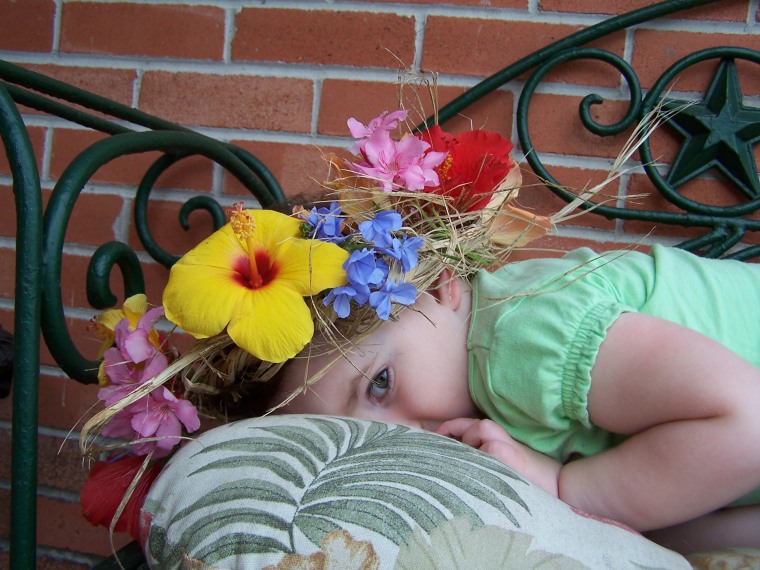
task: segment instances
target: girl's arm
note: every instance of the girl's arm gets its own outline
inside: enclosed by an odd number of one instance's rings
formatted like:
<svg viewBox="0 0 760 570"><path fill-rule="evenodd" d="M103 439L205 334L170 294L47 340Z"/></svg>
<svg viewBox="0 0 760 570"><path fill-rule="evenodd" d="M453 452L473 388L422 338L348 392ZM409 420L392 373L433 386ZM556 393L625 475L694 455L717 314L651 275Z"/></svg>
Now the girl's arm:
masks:
<svg viewBox="0 0 760 570"><path fill-rule="evenodd" d="M728 349L701 334L661 319L641 314L625 313L610 327L593 368L589 402L590 421L608 431L631 435L625 442L606 452L562 465L512 439L501 427L489 420L461 418L443 423L436 432L459 439L503 461L535 484L581 510L618 521L642 531L672 525L716 510L760 485L760 370Z"/></svg>
<svg viewBox="0 0 760 570"><path fill-rule="evenodd" d="M606 430L632 436L619 446L598 455L569 463L561 468L558 483L559 497L566 502L589 512L614 519L640 530L658 528L694 518L723 506L760 485L760 370L725 347L694 331L667 321L643 314L625 313L610 327L593 368L588 410L591 422Z"/></svg>

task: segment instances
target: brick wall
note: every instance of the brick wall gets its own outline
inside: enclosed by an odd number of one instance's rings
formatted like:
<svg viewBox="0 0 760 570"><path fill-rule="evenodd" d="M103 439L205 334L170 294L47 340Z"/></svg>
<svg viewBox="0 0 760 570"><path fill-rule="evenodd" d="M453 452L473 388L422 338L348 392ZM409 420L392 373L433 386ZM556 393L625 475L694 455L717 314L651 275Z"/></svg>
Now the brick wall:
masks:
<svg viewBox="0 0 760 570"><path fill-rule="evenodd" d="M254 0L118 1L0 0L0 57L247 148L262 158L290 194L312 190L325 171L319 151L346 147L346 117L353 116L363 121L397 105L396 80L401 69L438 71L442 104L519 57L605 17L650 4L641 0L469 0L432 1ZM39 511L40 568L84 568L110 552L107 532L89 526L79 515L78 491L85 477L74 441L65 440L94 403L96 389L67 381L43 348L41 377ZM559 180L575 188L602 177L626 136L604 141L579 129L577 102L594 84L610 101L595 114L604 120L618 116L626 100L618 78L603 65L587 63L558 69L534 100L529 117L536 147L549 153L546 160ZM67 236L62 284L67 319L81 349L91 356L96 347L85 327L91 314L83 290L86 263L95 246L113 238L141 249L130 219L134 185L152 158L140 155L117 160L96 173L75 208ZM596 42L636 64L644 89L687 49L723 44L760 48L759 0L724 0ZM200 213L191 217L191 229L185 236L175 225L179 205L191 194L208 193L228 204L240 198L244 191L217 168L197 158L174 167L162 177L156 201L150 208L150 224L160 244L176 254L186 250L210 230L210 222ZM100 136L26 110L32 141L38 153L45 201L69 160ZM7 163L0 155L0 325L13 329L15 219ZM515 136L514 107L523 79L483 99L449 125L452 132L475 125ZM583 217L559 238L546 239L542 245L564 249L591 241L611 244L640 239L652 229L645 223L622 225ZM0 567L6 566L9 529L9 463L0 460ZM10 400L0 401L0 457L10 457ZM558 206L545 192L528 186L521 204L548 213ZM148 297L158 301L167 271L150 262L147 266ZM649 192L641 176L633 172L611 191ZM760 98L760 76L755 67L743 81L744 94ZM708 85L709 69L692 79L683 79L678 88L694 92ZM660 229L656 239L673 240L672 231ZM642 208L658 203L652 196L641 200ZM125 536L115 536L117 547L125 542Z"/></svg>

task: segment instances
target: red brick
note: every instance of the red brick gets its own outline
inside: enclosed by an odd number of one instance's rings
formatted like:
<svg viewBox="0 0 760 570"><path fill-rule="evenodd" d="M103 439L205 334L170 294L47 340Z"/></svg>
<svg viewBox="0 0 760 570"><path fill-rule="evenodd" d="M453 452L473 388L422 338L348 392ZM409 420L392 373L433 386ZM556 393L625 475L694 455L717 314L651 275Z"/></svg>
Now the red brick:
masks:
<svg viewBox="0 0 760 570"><path fill-rule="evenodd" d="M530 243L528 248L513 251L507 260L511 262L540 257L560 257L568 252L581 247L588 247L598 252L621 249L630 246L626 243L611 240L608 234L600 233L597 240L593 239L572 237L564 235L554 235L546 236ZM648 252L649 247L639 244L636 249Z"/></svg>
<svg viewBox="0 0 760 570"><path fill-rule="evenodd" d="M0 184L0 235L7 237L14 237L17 231L16 224L16 214L15 197L10 186Z"/></svg>
<svg viewBox="0 0 760 570"><path fill-rule="evenodd" d="M422 65L425 70L474 76L488 76L551 43L580 30L580 27L558 24L471 19L437 16L428 16L423 51ZM553 80L598 85L617 85L617 74L610 74L607 66L585 62L563 65L561 71L553 72L550 76ZM589 44L593 46L602 48L622 56L624 44L624 35L618 32Z"/></svg>
<svg viewBox="0 0 760 570"><path fill-rule="evenodd" d="M67 317L65 323L74 346L84 357L91 359L95 358L100 343L91 329L90 318L81 319L77 318ZM51 366L58 366L43 339L41 346L40 357L41 364ZM69 383L73 381L67 378L65 381Z"/></svg>
<svg viewBox="0 0 760 570"><path fill-rule="evenodd" d="M148 215L148 228L151 232L157 244L169 253L175 255L181 255L195 246L213 232L213 223L209 214L204 211L196 211L191 214L189 221L189 230L185 232L179 224L179 212L182 204L178 202L171 202L153 198L149 206ZM129 244L136 249L141 249L135 228L130 227Z"/></svg>
<svg viewBox="0 0 760 570"><path fill-rule="evenodd" d="M565 0L540 0L539 7L540 11L552 11L612 15L616 15L652 5L651 0L616 0L602 3L595 0L574 0L570 3ZM747 0L723 0L708 5L680 11L674 13L668 18L707 20L720 20L745 22L747 17Z"/></svg>
<svg viewBox="0 0 760 570"><path fill-rule="evenodd" d="M747 197L742 194L727 180L719 176L717 177L705 177L693 180L678 189L678 193L690 200L702 205L729 206L747 202ZM628 206L635 209L639 209L659 211L681 214L685 213L683 209L671 203L652 186L648 179L641 175L633 176L630 186L632 194L645 194L645 197L631 202ZM707 232L703 228L661 224L657 226L650 222L640 221L625 221L625 231L641 233L652 231L654 226L654 235L661 236L673 236L685 238L695 237ZM745 241L757 241L757 237Z"/></svg>
<svg viewBox="0 0 760 570"><path fill-rule="evenodd" d="M539 0L539 11L556 11L572 13L583 13L613 15L621 14L636 9L651 5L650 0L615 0L602 4L598 2L594 3L593 0L574 0L570 2L559 0Z"/></svg>
<svg viewBox="0 0 760 570"><path fill-rule="evenodd" d="M94 527L82 517L79 503L62 501L38 495L37 506L37 537L39 545L75 552L106 556L111 554L107 530L100 527ZM41 568L50 568L71 569L80 567L61 560L56 561L51 554L38 558ZM0 512L0 536L8 537L10 525L9 518L9 509L3 508ZM116 533L113 538L117 550L132 540L125 533ZM0 504L10 505L10 490L0 488Z"/></svg>
<svg viewBox="0 0 760 570"><path fill-rule="evenodd" d="M62 8L60 48L63 53L82 53L206 59L222 59L224 43L224 11L216 7L158 4L98 3L65 3Z"/></svg>
<svg viewBox="0 0 760 570"><path fill-rule="evenodd" d="M7 330L13 331L14 326L13 315L13 311L4 310L0 310L0 325Z"/></svg>
<svg viewBox="0 0 760 570"><path fill-rule="evenodd" d="M30 70L107 98L127 106L131 106L132 100L133 85L136 78L135 70L80 67L73 67L54 65L35 65L27 64L23 66Z"/></svg>
<svg viewBox="0 0 760 570"><path fill-rule="evenodd" d="M650 88L658 77L672 64L694 51L722 45L738 46L756 50L760 49L760 35L709 34L701 33L640 29L635 32L633 63L643 87ZM681 72L676 81L677 90L694 91L704 90L708 86L715 68L715 60L698 64ZM758 65L739 61L738 66L744 95L760 95L760 76Z"/></svg>
<svg viewBox="0 0 760 570"><path fill-rule="evenodd" d="M88 130L57 129L54 130L50 168L50 174L53 179L57 179L77 156L84 150L98 141L107 138L104 134ZM99 168L92 176L91 181L104 183L138 185L150 166L161 156L159 152L144 152L120 156ZM212 183L212 170L210 160L197 156L186 158L170 167L157 181L156 188L182 188L196 190L210 190Z"/></svg>
<svg viewBox="0 0 760 570"><path fill-rule="evenodd" d="M411 66L414 56L415 18L391 14L342 11L281 9L259 7L243 9L236 18L236 33L232 45L232 56L234 60L275 61L294 63L394 68Z"/></svg>
<svg viewBox="0 0 760 570"><path fill-rule="evenodd" d="M515 203L519 207L534 212L539 215L552 216L568 204L546 187L532 171L527 163L522 165L523 183ZM585 189L590 189L606 180L608 173L600 170L569 168L565 167L547 167L548 172L562 188L576 195ZM598 215L590 214L584 214L569 220L560 225L591 227L608 231L614 229L614 222ZM614 181L599 191L591 201L598 202L604 202L610 198L619 195L619 181ZM577 213L582 212L578 208Z"/></svg>
<svg viewBox="0 0 760 570"><path fill-rule="evenodd" d="M320 183L328 173L327 163L322 159L324 153L339 152L343 149L332 147L318 148L312 145L301 145L281 143L246 141L232 141L238 145L258 157L270 170L281 186L286 196L307 195L318 195L321 190ZM250 192L229 173L225 173L224 186L224 195L250 197Z"/></svg>
<svg viewBox="0 0 760 570"><path fill-rule="evenodd" d="M113 225L116 218L121 211L124 200L119 196L100 194L100 195L84 192L79 194L78 198L69 218L64 239L66 243L74 242L95 245L100 245L115 238L113 231ZM51 194L50 190L43 190L43 208L46 208Z"/></svg>
<svg viewBox="0 0 760 570"><path fill-rule="evenodd" d="M108 530L102 527L95 527L85 520L81 513L80 503L70 503L41 496L38 500L37 532L38 544L55 548L67 549L79 552L104 556L110 556L112 552L109 542ZM114 545L117 550L133 540L125 533L115 533L114 538Z"/></svg>
<svg viewBox="0 0 760 570"><path fill-rule="evenodd" d="M70 217L65 235L65 244L78 243L94 245L100 245L116 238L114 231L114 223L122 210L124 200L120 196L91 194L84 192L79 195Z"/></svg>
<svg viewBox="0 0 760 570"><path fill-rule="evenodd" d="M527 9L528 4L528 0L448 0L444 3L448 5L467 6L481 8L508 8ZM438 5L443 4L437 0L374 0L374 2L391 2L395 4L431 4ZM347 2L353 0L336 0L336 3Z"/></svg>
<svg viewBox="0 0 760 570"><path fill-rule="evenodd" d="M15 294L15 250L2 248L0 250L0 267L2 267L2 271L0 271L0 298L13 299Z"/></svg>
<svg viewBox="0 0 760 570"><path fill-rule="evenodd" d="M63 439L40 434L38 438L38 485L78 493L87 476L87 472L82 463L82 455L78 447L78 442L73 440L64 442ZM4 457L11 457L11 436L9 430L0 430L0 448ZM0 464L0 478L11 479L11 468L9 460Z"/></svg>
<svg viewBox="0 0 760 570"><path fill-rule="evenodd" d="M152 263L148 264L143 264L143 269L146 286L146 295L149 303L157 305L161 304L162 300L162 292L168 278L169 270L163 266L157 263Z"/></svg>
<svg viewBox="0 0 760 570"><path fill-rule="evenodd" d="M81 428L82 420L91 416L97 408L98 401L97 396L98 386L81 384L68 378L64 378L41 375L39 388L40 402L39 408L40 412L39 423L46 426L64 430Z"/></svg>
<svg viewBox="0 0 760 570"><path fill-rule="evenodd" d="M318 131L322 134L349 136L346 120L351 116L365 123L382 112L399 108L399 100L398 87L394 84L355 81L333 80L325 80L323 83ZM513 108L513 94L506 91L496 91L486 96L463 111L444 125L447 130L454 133L475 128L481 128L498 132L509 137L511 133L511 120ZM420 91L418 101L409 92L404 107L410 109L409 120L409 127L412 128L433 113L433 106L428 92ZM437 87L438 106L441 107L462 93L465 89L450 87ZM420 102L424 107L420 113Z"/></svg>
<svg viewBox="0 0 760 570"><path fill-rule="evenodd" d="M582 124L578 112L579 98L568 96L541 94L535 94L528 112L528 125L533 145L538 153L570 154L574 155L613 158L617 156L629 136L630 132L610 137L601 137L588 132ZM593 119L604 125L608 125L621 118L627 106L617 101L608 101L601 105L592 106L591 113Z"/></svg>
<svg viewBox="0 0 760 570"><path fill-rule="evenodd" d="M240 76L218 76L187 73L147 72L143 79L139 105L142 110L181 124L296 132L309 132L313 97L313 85L311 81L295 79Z"/></svg>
<svg viewBox="0 0 760 570"><path fill-rule="evenodd" d="M53 27L56 7L54 0L0 0L0 44L0 50L39 52L51 51L53 38Z"/></svg>

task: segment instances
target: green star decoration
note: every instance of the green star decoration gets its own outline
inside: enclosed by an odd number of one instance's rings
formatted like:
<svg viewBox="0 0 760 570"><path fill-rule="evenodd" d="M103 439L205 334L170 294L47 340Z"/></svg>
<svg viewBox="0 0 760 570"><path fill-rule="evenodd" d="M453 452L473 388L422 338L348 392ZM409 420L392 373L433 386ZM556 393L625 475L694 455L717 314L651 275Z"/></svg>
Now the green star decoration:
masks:
<svg viewBox="0 0 760 570"><path fill-rule="evenodd" d="M733 59L725 59L720 63L702 103L674 100L663 100L663 106L666 111L674 111L687 104L667 122L684 136L685 140L667 176L667 181L674 187L680 186L711 168L716 168L732 181L751 199L760 195L760 183L758 179L758 171L753 153L753 144L760 140L760 109L743 105L736 67Z"/></svg>

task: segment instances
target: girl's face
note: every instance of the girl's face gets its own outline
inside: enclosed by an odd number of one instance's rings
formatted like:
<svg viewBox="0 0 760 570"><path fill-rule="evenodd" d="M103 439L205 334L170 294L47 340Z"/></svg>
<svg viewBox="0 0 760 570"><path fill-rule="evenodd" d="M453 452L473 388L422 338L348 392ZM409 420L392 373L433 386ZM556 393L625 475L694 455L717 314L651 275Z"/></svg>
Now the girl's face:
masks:
<svg viewBox="0 0 760 570"><path fill-rule="evenodd" d="M459 417L477 417L481 415L470 397L468 383L468 358L466 346L470 316L470 294L462 281L447 279L435 291L421 295L413 307L403 310L398 321L385 323L343 357L338 352L308 356L309 347L288 365L276 403L329 366L325 375L280 411L286 413L312 413L355 417L391 422L434 431L442 422Z"/></svg>

